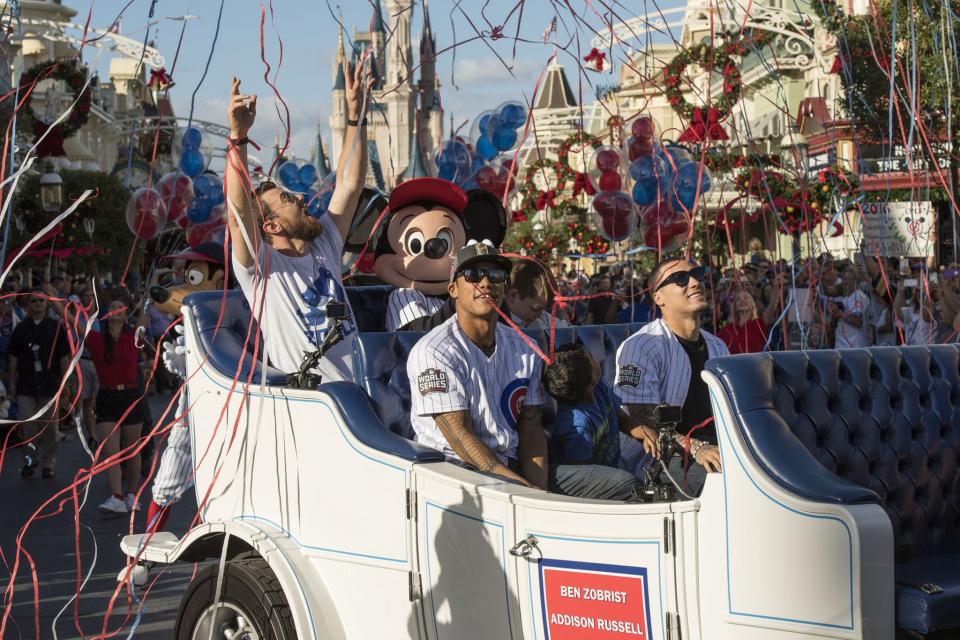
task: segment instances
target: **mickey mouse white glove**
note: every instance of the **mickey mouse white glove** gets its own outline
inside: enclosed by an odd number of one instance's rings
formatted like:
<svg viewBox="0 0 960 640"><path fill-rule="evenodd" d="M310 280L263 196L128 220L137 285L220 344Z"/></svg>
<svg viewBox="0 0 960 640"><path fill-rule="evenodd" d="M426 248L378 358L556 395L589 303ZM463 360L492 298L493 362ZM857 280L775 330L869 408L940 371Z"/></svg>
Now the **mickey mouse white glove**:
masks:
<svg viewBox="0 0 960 640"><path fill-rule="evenodd" d="M187 376L187 369L185 352L186 352L184 333L184 328L182 324L177 324L174 331L178 334L174 341L166 341L163 345L163 352L162 357L164 365L168 371L183 378Z"/></svg>

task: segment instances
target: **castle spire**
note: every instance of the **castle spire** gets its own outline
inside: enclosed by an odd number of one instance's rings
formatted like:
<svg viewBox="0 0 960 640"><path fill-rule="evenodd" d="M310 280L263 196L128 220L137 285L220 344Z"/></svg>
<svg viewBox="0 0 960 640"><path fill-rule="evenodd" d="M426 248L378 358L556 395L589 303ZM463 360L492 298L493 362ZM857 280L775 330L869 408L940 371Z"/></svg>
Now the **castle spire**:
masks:
<svg viewBox="0 0 960 640"><path fill-rule="evenodd" d="M317 127L315 147L316 150L312 158L313 163L317 170L319 178L322 181L330 172L330 167L325 152L321 135L320 124L318 120Z"/></svg>
<svg viewBox="0 0 960 640"><path fill-rule="evenodd" d="M419 120L418 118L417 125L411 133L407 166L397 179L396 185L415 178L430 177L430 175L426 168L426 164L423 159L419 142Z"/></svg>
<svg viewBox="0 0 960 640"><path fill-rule="evenodd" d="M344 56L343 28L342 25L342 14L338 17L339 23L337 57L335 73L334 91L345 91L345 80L343 72Z"/></svg>

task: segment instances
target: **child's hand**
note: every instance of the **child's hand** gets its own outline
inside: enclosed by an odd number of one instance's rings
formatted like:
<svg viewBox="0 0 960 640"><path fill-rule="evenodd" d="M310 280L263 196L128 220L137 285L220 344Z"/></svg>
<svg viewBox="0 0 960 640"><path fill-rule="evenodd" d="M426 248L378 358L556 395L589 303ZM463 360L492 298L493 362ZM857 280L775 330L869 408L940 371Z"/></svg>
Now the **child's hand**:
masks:
<svg viewBox="0 0 960 640"><path fill-rule="evenodd" d="M645 451L655 458L659 458L658 443L658 439L656 433L651 428L643 426L645 427L641 427L642 431L641 437L639 438Z"/></svg>

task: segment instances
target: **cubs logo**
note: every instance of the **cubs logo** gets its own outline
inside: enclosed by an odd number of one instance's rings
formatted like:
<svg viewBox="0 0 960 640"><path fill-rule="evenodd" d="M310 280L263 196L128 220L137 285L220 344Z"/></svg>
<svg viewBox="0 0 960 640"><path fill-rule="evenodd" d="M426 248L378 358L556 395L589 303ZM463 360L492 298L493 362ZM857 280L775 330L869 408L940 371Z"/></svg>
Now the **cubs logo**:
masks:
<svg viewBox="0 0 960 640"><path fill-rule="evenodd" d="M444 393L448 392L448 381L446 372L433 368L424 371L417 376L417 383L420 394L425 396L431 393Z"/></svg>
<svg viewBox="0 0 960 640"><path fill-rule="evenodd" d="M511 428L516 429L521 408L529 389L530 382L530 378L520 378L507 385L502 394L501 399L501 412Z"/></svg>
<svg viewBox="0 0 960 640"><path fill-rule="evenodd" d="M642 375L642 371L638 366L631 364L626 364L621 367L617 377L616 384L618 386L628 386L637 387L640 383Z"/></svg>

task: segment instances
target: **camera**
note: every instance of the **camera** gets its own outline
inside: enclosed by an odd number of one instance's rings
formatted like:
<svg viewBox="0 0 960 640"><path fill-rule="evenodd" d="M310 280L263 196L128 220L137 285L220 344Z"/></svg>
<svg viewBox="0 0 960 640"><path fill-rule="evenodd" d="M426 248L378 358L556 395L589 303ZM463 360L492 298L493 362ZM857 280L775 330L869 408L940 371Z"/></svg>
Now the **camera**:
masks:
<svg viewBox="0 0 960 640"><path fill-rule="evenodd" d="M663 470L669 463L671 458L679 452L679 445L677 441L677 427L682 420L682 407L661 403L654 409L652 417L654 425L658 432L658 446L660 458L647 468L646 481L642 490L642 499L647 502L666 502L675 500L675 488L669 479L665 480L661 475Z"/></svg>

